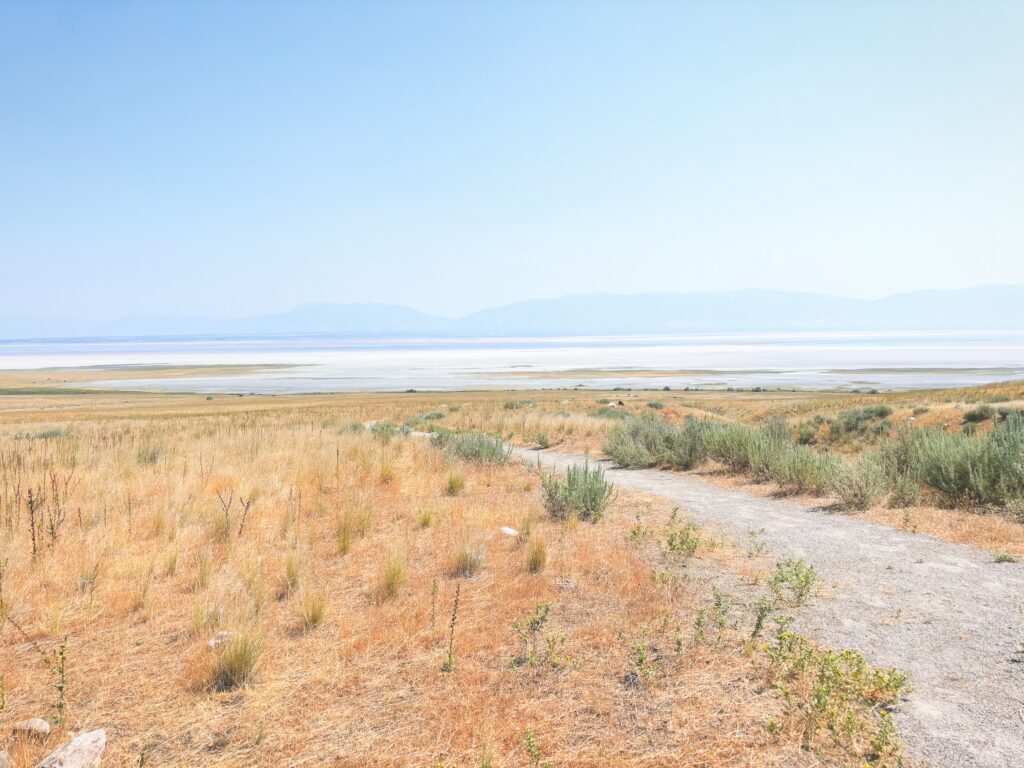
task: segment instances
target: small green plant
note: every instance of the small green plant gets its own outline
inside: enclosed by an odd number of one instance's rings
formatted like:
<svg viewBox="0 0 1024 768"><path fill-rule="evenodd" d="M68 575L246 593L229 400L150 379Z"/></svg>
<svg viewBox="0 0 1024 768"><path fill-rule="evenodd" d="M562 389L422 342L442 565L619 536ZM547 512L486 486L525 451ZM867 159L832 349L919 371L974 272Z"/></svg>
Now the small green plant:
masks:
<svg viewBox="0 0 1024 768"><path fill-rule="evenodd" d="M196 576L193 585L195 591L200 591L207 588L211 579L213 567L213 561L211 553L205 550L198 554L196 566Z"/></svg>
<svg viewBox="0 0 1024 768"><path fill-rule="evenodd" d="M206 684L209 689L216 691L227 691L246 685L255 678L258 664L262 654L262 643L257 636L247 633L238 633L230 636L219 648L207 673Z"/></svg>
<svg viewBox="0 0 1024 768"><path fill-rule="evenodd" d="M629 656L629 667L623 679L624 683L629 687L641 687L658 672L658 663L656 655L647 640L647 628L642 626L640 639L631 646Z"/></svg>
<svg viewBox="0 0 1024 768"><path fill-rule="evenodd" d="M760 538L766 529L761 528L756 530L752 529L748 531L748 543L746 555L750 559L754 559L762 556L767 553L767 546Z"/></svg>
<svg viewBox="0 0 1024 768"><path fill-rule="evenodd" d="M1013 563L1017 562L1016 558L1010 554L1005 552L996 551L992 553L993 555L993 559L995 563Z"/></svg>
<svg viewBox="0 0 1024 768"><path fill-rule="evenodd" d="M754 626L751 633L750 640L756 640L762 633L765 623L770 616L774 609L773 603L766 597L761 597L758 602L756 609Z"/></svg>
<svg viewBox="0 0 1024 768"><path fill-rule="evenodd" d="M770 664L769 677L786 701L786 717L801 731L805 748L813 749L820 731L828 732L830 738L856 755L871 759L879 765L900 765L900 748L896 731L886 711L909 689L909 677L896 669L871 668L861 653L850 650L819 649L789 629L788 618L780 621L774 642L765 647Z"/></svg>
<svg viewBox="0 0 1024 768"><path fill-rule="evenodd" d="M701 543L700 528L696 523L689 522L680 528L669 527L666 532L666 549L669 554L685 560L693 556Z"/></svg>
<svg viewBox="0 0 1024 768"><path fill-rule="evenodd" d="M393 550L387 555L377 590L377 598L379 602L396 597L404 584L406 579L407 571L407 564L405 554L398 550Z"/></svg>
<svg viewBox="0 0 1024 768"><path fill-rule="evenodd" d="M455 667L454 646L454 638L457 621L459 603L461 587L461 582L456 585L451 616L449 624L449 636L448 640L446 658L441 667L442 672L449 673L453 671Z"/></svg>
<svg viewBox="0 0 1024 768"><path fill-rule="evenodd" d="M543 754L537 742L535 735L531 729L527 728L525 732L525 740L531 768L553 768L553 763L543 760Z"/></svg>
<svg viewBox="0 0 1024 768"><path fill-rule="evenodd" d="M56 697L51 707L53 711L51 722L58 726L63 723L67 709L67 674L68 638L66 634L57 648L44 654L50 673Z"/></svg>
<svg viewBox="0 0 1024 768"><path fill-rule="evenodd" d="M427 509L421 509L417 517L417 522L420 528L429 528L431 525L433 517L431 510Z"/></svg>
<svg viewBox="0 0 1024 768"><path fill-rule="evenodd" d="M346 513L341 516L336 527L334 539L335 551L341 555L345 555L350 551L354 532L353 520L351 515Z"/></svg>
<svg viewBox="0 0 1024 768"><path fill-rule="evenodd" d="M293 551L289 551L286 556L284 566L278 580L278 598L282 600L295 591L299 584L302 572L303 563L297 552Z"/></svg>
<svg viewBox="0 0 1024 768"><path fill-rule="evenodd" d="M5 591L5 578L9 565L9 559L0 560L0 628L1 630L10 611L10 606Z"/></svg>
<svg viewBox="0 0 1024 768"><path fill-rule="evenodd" d="M802 559L787 558L777 563L768 585L779 600L795 605L800 605L815 592L818 581L818 574L814 567L808 564Z"/></svg>
<svg viewBox="0 0 1024 768"><path fill-rule="evenodd" d="M701 606L696 613L694 623L694 646L704 645L707 640L708 618L708 612L706 606Z"/></svg>
<svg viewBox="0 0 1024 768"><path fill-rule="evenodd" d="M531 574L538 574L544 569L547 561L547 545L545 539L539 535L534 535L530 537L527 549L527 568Z"/></svg>
<svg viewBox="0 0 1024 768"><path fill-rule="evenodd" d="M439 592L439 580L436 576L432 582L430 616L430 629L432 634L436 629L436 616L437 600Z"/></svg>
<svg viewBox="0 0 1024 768"><path fill-rule="evenodd" d="M445 493L450 496L457 496L464 490L465 484L465 480L463 475L457 471L453 471L448 474L445 489Z"/></svg>
<svg viewBox="0 0 1024 768"><path fill-rule="evenodd" d="M712 614L719 641L729 625L729 621L731 610L731 602L726 594L714 587L713 594L713 599Z"/></svg>
<svg viewBox="0 0 1024 768"><path fill-rule="evenodd" d="M147 444L139 447L137 454L137 460L140 465L147 466L156 464L161 454L161 450L160 446L153 444Z"/></svg>
<svg viewBox="0 0 1024 768"><path fill-rule="evenodd" d="M532 613L524 618L513 623L513 628L516 632L522 645L522 651L511 660L510 664L515 667L526 666L536 666L541 663L543 656L542 652L538 650L538 638L547 620L551 607L550 603L541 603L536 605Z"/></svg>
<svg viewBox="0 0 1024 768"><path fill-rule="evenodd" d="M483 549L468 539L458 540L449 553L447 568L447 575L453 578L466 578L474 576L482 570L485 562L485 558Z"/></svg>
<svg viewBox="0 0 1024 768"><path fill-rule="evenodd" d="M600 467L590 467L589 462L582 465L572 465L567 468L564 481L552 473L542 478L542 493L544 505L551 516L557 519L564 520L572 517L591 522L599 521L614 494L613 485L604 479L604 470Z"/></svg>
<svg viewBox="0 0 1024 768"><path fill-rule="evenodd" d="M659 401L651 401L647 403L647 407L656 410L660 410L664 408L664 404Z"/></svg>
<svg viewBox="0 0 1024 768"><path fill-rule="evenodd" d="M321 624L325 614L326 602L323 593L311 590L305 590L298 602L297 611L303 631L310 631Z"/></svg>

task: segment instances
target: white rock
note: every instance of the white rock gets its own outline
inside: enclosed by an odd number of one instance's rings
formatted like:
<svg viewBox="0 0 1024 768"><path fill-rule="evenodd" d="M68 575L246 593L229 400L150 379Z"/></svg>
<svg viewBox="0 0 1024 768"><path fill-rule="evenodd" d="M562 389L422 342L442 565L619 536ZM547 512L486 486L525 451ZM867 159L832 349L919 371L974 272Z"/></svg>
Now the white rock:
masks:
<svg viewBox="0 0 1024 768"><path fill-rule="evenodd" d="M216 649L226 642L231 637L232 633L226 630L221 630L214 635L207 643L208 648L212 649Z"/></svg>
<svg viewBox="0 0 1024 768"><path fill-rule="evenodd" d="M34 768L99 768L106 743L106 735L103 729L82 733L38 763Z"/></svg>
<svg viewBox="0 0 1024 768"><path fill-rule="evenodd" d="M501 533L509 537L519 537L519 532L513 528L506 526L500 528Z"/></svg>
<svg viewBox="0 0 1024 768"><path fill-rule="evenodd" d="M26 720L15 723L12 728L13 734L42 740L49 736L51 729L50 723L40 718L31 718Z"/></svg>

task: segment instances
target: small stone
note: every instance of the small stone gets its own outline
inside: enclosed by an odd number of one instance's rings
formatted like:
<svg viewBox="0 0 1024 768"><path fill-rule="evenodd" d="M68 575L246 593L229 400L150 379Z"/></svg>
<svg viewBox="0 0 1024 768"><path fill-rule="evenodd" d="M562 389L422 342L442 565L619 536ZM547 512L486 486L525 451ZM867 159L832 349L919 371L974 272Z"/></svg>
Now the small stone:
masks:
<svg viewBox="0 0 1024 768"><path fill-rule="evenodd" d="M221 630L214 635L207 643L208 648L215 650L225 643L231 637L232 633L226 630Z"/></svg>
<svg viewBox="0 0 1024 768"><path fill-rule="evenodd" d="M18 722L13 725L12 731L14 735L43 740L47 738L51 731L50 723L40 718L32 718Z"/></svg>
<svg viewBox="0 0 1024 768"><path fill-rule="evenodd" d="M0 750L0 768L15 768L14 763L12 759L8 753L4 750Z"/></svg>
<svg viewBox="0 0 1024 768"><path fill-rule="evenodd" d="M519 532L511 527L505 526L501 526L500 530L503 535L510 537L519 537Z"/></svg>
<svg viewBox="0 0 1024 768"><path fill-rule="evenodd" d="M104 730L100 729L84 733L76 737L37 764L34 768L99 768L106 743L106 735Z"/></svg>

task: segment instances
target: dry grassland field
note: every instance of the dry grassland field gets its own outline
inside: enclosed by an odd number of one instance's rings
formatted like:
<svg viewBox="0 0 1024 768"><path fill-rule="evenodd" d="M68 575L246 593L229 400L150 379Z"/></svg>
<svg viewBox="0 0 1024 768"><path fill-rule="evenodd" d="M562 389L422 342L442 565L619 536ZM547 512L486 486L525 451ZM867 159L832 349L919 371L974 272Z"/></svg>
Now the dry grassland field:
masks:
<svg viewBox="0 0 1024 768"><path fill-rule="evenodd" d="M510 445L612 456L624 464L691 470L710 481L765 495L791 495L846 514L984 549L1009 562L1024 555L1024 528L1018 491L932 477L927 450L969 451L1016 428L1024 384L1013 383L966 390L904 393L684 392L502 392L255 396L102 393L56 373L47 382L12 373L0 383L0 742L17 767L33 765L78 732L101 727L108 734L103 766L774 766L912 766L889 712L912 688L900 670L874 669L858 653L820 647L793 631L786 617L817 590L813 567L776 559L753 540L734 540L659 497L608 486L596 469L562 478L508 452ZM36 716L51 724L50 736L9 735L15 724ZM919 445L909 433L944 436L950 443ZM783 463L757 458L782 445ZM913 461L897 467L901 439Z"/></svg>

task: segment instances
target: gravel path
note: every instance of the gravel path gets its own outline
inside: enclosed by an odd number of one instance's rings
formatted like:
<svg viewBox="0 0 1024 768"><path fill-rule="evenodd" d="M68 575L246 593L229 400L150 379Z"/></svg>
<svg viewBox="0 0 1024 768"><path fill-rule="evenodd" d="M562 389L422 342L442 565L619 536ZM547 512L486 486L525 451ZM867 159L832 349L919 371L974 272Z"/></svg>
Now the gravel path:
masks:
<svg viewBox="0 0 1024 768"><path fill-rule="evenodd" d="M860 649L874 665L896 667L911 673L914 690L895 715L910 753L924 757L935 768L1021 768L1024 764L1024 640L1024 564L994 564L991 553L800 505L791 501L757 497L744 492L721 488L691 475L658 470L623 470L601 461L609 479L618 486L661 496L679 504L697 520L713 523L745 541L750 530L764 531L758 537L773 556L801 556L816 567L827 589L800 618L801 631L825 644ZM561 470L584 459L583 455L515 449L516 456Z"/></svg>

